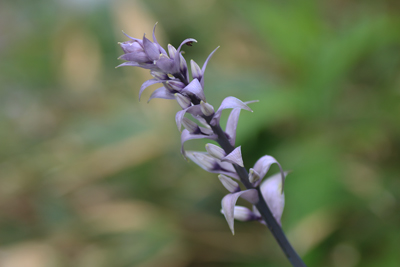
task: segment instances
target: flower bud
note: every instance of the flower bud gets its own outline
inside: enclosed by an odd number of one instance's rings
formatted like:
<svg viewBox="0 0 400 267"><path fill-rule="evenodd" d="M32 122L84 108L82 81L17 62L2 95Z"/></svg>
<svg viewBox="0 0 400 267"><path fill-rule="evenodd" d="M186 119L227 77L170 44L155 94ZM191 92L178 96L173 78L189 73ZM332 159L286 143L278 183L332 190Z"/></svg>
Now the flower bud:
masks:
<svg viewBox="0 0 400 267"><path fill-rule="evenodd" d="M198 163L207 169L213 170L215 167L217 163L216 159L206 154L200 153L193 153L193 156L197 159Z"/></svg>
<svg viewBox="0 0 400 267"><path fill-rule="evenodd" d="M218 175L218 177L219 179L223 185L229 192L234 193L240 191L240 188L237 182L236 182L232 179L222 174Z"/></svg>
<svg viewBox="0 0 400 267"><path fill-rule="evenodd" d="M202 112L205 116L209 116L213 114L214 114L214 110L213 106L203 101L200 102L200 107Z"/></svg>
<svg viewBox="0 0 400 267"><path fill-rule="evenodd" d="M194 79L196 78L200 80L202 76L203 76L202 71L198 65L195 61L191 60L190 62L191 64L192 78Z"/></svg>
<svg viewBox="0 0 400 267"><path fill-rule="evenodd" d="M241 221L250 221L259 219L259 216L258 216L251 211L251 210L246 207L240 206L235 206L234 209L234 219Z"/></svg>
<svg viewBox="0 0 400 267"><path fill-rule="evenodd" d="M176 90L178 91L182 90L185 86L185 84L180 81L176 80L170 80L165 83L171 88L170 89Z"/></svg>
<svg viewBox="0 0 400 267"><path fill-rule="evenodd" d="M176 101L177 99L178 104L182 107L182 109L188 108L191 104L191 102L190 98L189 98L178 93L176 93L174 94Z"/></svg>
<svg viewBox="0 0 400 267"><path fill-rule="evenodd" d="M260 178L259 174L252 168L250 168L249 173L249 180L251 184L252 182L252 184L258 181Z"/></svg>
<svg viewBox="0 0 400 267"><path fill-rule="evenodd" d="M169 56L170 58L174 58L177 51L176 51L175 47L170 44L168 44L168 48Z"/></svg>
<svg viewBox="0 0 400 267"><path fill-rule="evenodd" d="M159 80L168 80L168 75L162 72L154 71L150 71L150 74L155 78Z"/></svg>
<svg viewBox="0 0 400 267"><path fill-rule="evenodd" d="M182 120L182 124L191 134L195 133L199 131L199 126L194 122L189 119L184 117Z"/></svg>
<svg viewBox="0 0 400 267"><path fill-rule="evenodd" d="M207 152L212 156L218 159L221 159L225 157L226 155L225 151L223 149L218 146L213 144L207 143L205 147L206 147Z"/></svg>

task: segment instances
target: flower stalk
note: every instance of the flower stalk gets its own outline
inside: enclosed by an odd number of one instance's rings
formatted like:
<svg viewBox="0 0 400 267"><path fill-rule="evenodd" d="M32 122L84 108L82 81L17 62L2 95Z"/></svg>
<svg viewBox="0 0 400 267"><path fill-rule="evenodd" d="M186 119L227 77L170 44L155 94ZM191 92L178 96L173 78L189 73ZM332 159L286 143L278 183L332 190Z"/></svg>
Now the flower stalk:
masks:
<svg viewBox="0 0 400 267"><path fill-rule="evenodd" d="M284 197L283 188L286 174L276 159L268 155L261 157L250 170L250 174L244 166L240 146L235 146L237 124L241 109L253 112L247 105L256 101L243 102L235 97L230 96L224 99L217 110L207 102L204 92L204 76L207 63L218 48L209 55L201 69L195 61L190 62L192 79L190 79L187 63L181 52L184 43L190 46L197 40L189 38L183 41L176 50L172 45L168 45L168 52L158 44L153 27L153 42L143 36L142 40L125 35L131 40L119 44L124 52L120 59L128 61L118 66L133 66L148 69L154 78L144 82L139 91L139 99L144 90L151 85L158 84L164 85L152 93L149 100L156 98L175 100L182 109L175 116L176 123L179 131L183 128L181 135L181 152L183 156L187 157L206 171L217 174L222 184L229 192L221 201L222 211L230 229L234 235L234 220L247 221L258 221L268 226L284 253L294 267L302 267L306 266L291 245L282 230L280 221L284 206ZM185 142L195 139L207 139L215 141L220 147L213 144L206 144L206 152L192 151L185 151L184 146ZM224 132L220 125L221 112L226 109L232 109ZM281 172L262 181L272 164L277 164ZM239 197L243 198L253 205L253 210L235 205ZM236 181L242 183L247 190L242 190ZM192 119L185 117L186 114L190 114Z"/></svg>

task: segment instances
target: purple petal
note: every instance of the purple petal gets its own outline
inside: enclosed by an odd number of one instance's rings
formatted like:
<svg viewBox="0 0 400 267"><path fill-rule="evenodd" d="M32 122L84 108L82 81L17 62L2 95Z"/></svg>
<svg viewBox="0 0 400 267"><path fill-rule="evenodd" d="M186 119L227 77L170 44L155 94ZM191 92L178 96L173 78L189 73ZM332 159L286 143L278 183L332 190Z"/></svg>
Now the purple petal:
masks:
<svg viewBox="0 0 400 267"><path fill-rule="evenodd" d="M119 43L119 44L124 52L125 53L133 53L142 52L144 51L142 46L139 42L133 41L127 41L125 42Z"/></svg>
<svg viewBox="0 0 400 267"><path fill-rule="evenodd" d="M159 87L161 88L156 89L152 94L149 99L148 102L150 102L150 100L155 98L168 99L175 99L174 93L173 95L169 90L164 87Z"/></svg>
<svg viewBox="0 0 400 267"><path fill-rule="evenodd" d="M205 147L206 147L206 151L212 156L218 159L221 159L225 157L226 155L225 151L220 147L216 145L209 143L207 143Z"/></svg>
<svg viewBox="0 0 400 267"><path fill-rule="evenodd" d="M260 187L261 192L266 202L277 222L281 225L281 217L283 212L285 201L284 193L282 192L283 188L283 185L280 172L270 177L263 182Z"/></svg>
<svg viewBox="0 0 400 267"><path fill-rule="evenodd" d="M166 82L166 80L150 79L143 83L140 89L139 94L139 100L140 102L141 95L146 88L154 84L159 83Z"/></svg>
<svg viewBox="0 0 400 267"><path fill-rule="evenodd" d="M225 109L234 108L232 109L237 108L244 109L252 112L252 110L243 102L235 97L229 96L223 100L219 108L216 112L211 122L212 125L217 125L219 122L220 117L223 110Z"/></svg>
<svg viewBox="0 0 400 267"><path fill-rule="evenodd" d="M214 133L215 132L211 129L204 127L199 127L199 128L201 132L202 133L208 135L210 135Z"/></svg>
<svg viewBox="0 0 400 267"><path fill-rule="evenodd" d="M192 94L196 96L200 99L204 101L205 103L205 97L203 89L200 83L197 79L193 79L182 91L188 93L188 94Z"/></svg>
<svg viewBox="0 0 400 267"><path fill-rule="evenodd" d="M142 40L137 38L132 37L127 34L123 31L122 32L123 34L129 38L137 42L142 45Z"/></svg>
<svg viewBox="0 0 400 267"><path fill-rule="evenodd" d="M198 41L192 38L188 38L184 40L179 46L177 50L177 54L176 52L175 57L180 53L181 48L184 44L193 42L197 42Z"/></svg>
<svg viewBox="0 0 400 267"><path fill-rule="evenodd" d="M182 120L186 112L190 114L191 114L196 117L197 116L201 114L201 110L199 106L200 105L195 105L197 106L192 106L183 110L177 112L175 118L177 126L179 131L181 131Z"/></svg>
<svg viewBox="0 0 400 267"><path fill-rule="evenodd" d="M169 80L166 82L168 86L169 87L174 90L177 91L181 91L185 86L184 82L183 84L179 79L175 79L173 80Z"/></svg>
<svg viewBox="0 0 400 267"><path fill-rule="evenodd" d="M240 187L238 183L236 182L231 178L222 174L221 173L218 177L221 182L223 185L229 192L234 193L238 192L240 191Z"/></svg>
<svg viewBox="0 0 400 267"><path fill-rule="evenodd" d="M241 109L240 108L236 108L232 110L228 118L225 131L228 136L229 141L232 146L236 145L235 144L236 136L236 131L239 117Z"/></svg>
<svg viewBox="0 0 400 267"><path fill-rule="evenodd" d="M230 153L220 160L224 161L239 165L239 166L244 167L241 151L241 147L240 146L236 148Z"/></svg>
<svg viewBox="0 0 400 267"><path fill-rule="evenodd" d="M144 36L143 37L143 44L145 52L147 55L151 60L152 61L156 60L160 58L160 52L156 44L155 44L148 39Z"/></svg>
<svg viewBox="0 0 400 267"><path fill-rule="evenodd" d="M135 52L131 53L125 54L119 57L118 59L129 61L135 61L133 62L143 63L150 62L150 60L148 56L143 52Z"/></svg>
<svg viewBox="0 0 400 267"><path fill-rule="evenodd" d="M202 86L203 88L204 86L204 76L206 67L208 63L208 62L212 56L216 51L219 47L219 46L213 51L212 51L208 57L203 65L202 70L202 77L200 81Z"/></svg>
<svg viewBox="0 0 400 267"><path fill-rule="evenodd" d="M192 38L187 38L189 39L185 39L179 46L174 56L174 61L176 65L177 63L177 66L180 66L181 57L180 52L182 46L187 43L193 42L197 42L198 41ZM172 74L174 74L173 72Z"/></svg>
<svg viewBox="0 0 400 267"><path fill-rule="evenodd" d="M217 135L210 135L196 134L192 134L186 129L185 128L182 132L181 137L181 152L183 156L185 156L184 143L189 140L196 139L203 139L205 138L215 140L217 137Z"/></svg>
<svg viewBox="0 0 400 267"><path fill-rule="evenodd" d="M236 134L237 126L241 109L240 108L236 108L232 110L228 118L225 131L232 146L236 145L235 144ZM243 102L247 105L251 103L258 102L258 100L255 100L251 101Z"/></svg>
<svg viewBox="0 0 400 267"><path fill-rule="evenodd" d="M195 119L199 121L199 123L206 127L206 128L211 129L206 120L200 116L196 116L192 115Z"/></svg>
<svg viewBox="0 0 400 267"><path fill-rule="evenodd" d="M189 119L185 117L183 117L181 122L185 129L186 129L192 134L201 134L200 128L199 127L196 123Z"/></svg>
<svg viewBox="0 0 400 267"><path fill-rule="evenodd" d="M255 164L253 168L259 175L261 179L260 180L258 183L256 181L256 186L259 184L264 177L268 171L271 165L275 163L276 164L277 164L280 170L281 175L282 185L285 185L284 184L285 175L283 170L281 166L277 160L271 156L267 155L262 157L255 163ZM282 193L283 191L283 186L282 187Z"/></svg>
<svg viewBox="0 0 400 267"><path fill-rule="evenodd" d="M170 44L168 44L168 48L169 56L171 59L174 58L177 51L176 51L175 47Z"/></svg>
<svg viewBox="0 0 400 267"><path fill-rule="evenodd" d="M209 172L213 172L218 165L218 161L217 160L206 153L205 152L189 151L187 153L187 157L203 169Z"/></svg>
<svg viewBox="0 0 400 267"><path fill-rule="evenodd" d="M229 172L233 172L233 173L237 174L235 169L232 164L233 163L226 162L222 162L221 160L220 165L221 169L223 169Z"/></svg>
<svg viewBox="0 0 400 267"><path fill-rule="evenodd" d="M239 177L235 171L235 170L231 171L224 168L221 168L221 163L219 160L212 157L205 152L189 151L183 151L185 152L184 157L186 157L186 156L190 159L195 163L205 170L209 172L214 173L225 175L237 180L239 180ZM205 163L204 160L199 157L199 154L201 154L200 156L206 159ZM216 138L216 136L215 136L211 138ZM210 137L206 137L204 138L208 138ZM206 157L203 155L207 155Z"/></svg>
<svg viewBox="0 0 400 267"><path fill-rule="evenodd" d="M153 34L152 32L153 41L157 46L160 52L166 55L167 55L167 54L163 47L160 45L159 44L156 38L155 34L155 30L158 22L156 22L153 28Z"/></svg>
<svg viewBox="0 0 400 267"><path fill-rule="evenodd" d="M121 64L116 67L117 68L127 66L141 67L141 64L140 64L136 62L125 62Z"/></svg>
<svg viewBox="0 0 400 267"><path fill-rule="evenodd" d="M156 62L156 66L165 73L170 73L170 74L174 73L176 68L173 60L164 55L162 55Z"/></svg>
<svg viewBox="0 0 400 267"><path fill-rule="evenodd" d="M256 214L246 207L240 206L235 206L234 209L234 219L241 221L252 221L261 219L261 216L260 216Z"/></svg>
<svg viewBox="0 0 400 267"><path fill-rule="evenodd" d="M191 102L190 98L189 98L178 93L175 93L174 95L178 103L181 107L183 109L185 109L191 106Z"/></svg>
<svg viewBox="0 0 400 267"><path fill-rule="evenodd" d="M190 63L191 63L191 67L192 77L193 79L197 79L201 81L201 79L203 75L203 74L200 68L197 63L193 60L191 60Z"/></svg>
<svg viewBox="0 0 400 267"><path fill-rule="evenodd" d="M187 82L188 80L189 82L189 74L187 64L185 58L181 55L183 54L180 54L180 58L179 67L180 71L184 76Z"/></svg>
<svg viewBox="0 0 400 267"><path fill-rule="evenodd" d="M214 110L213 106L208 103L207 103L203 101L201 101L200 104L202 113L206 116L210 116L214 114L215 113Z"/></svg>
<svg viewBox="0 0 400 267"><path fill-rule="evenodd" d="M239 196L242 196L242 198L249 199L253 200L254 204L258 202L258 194L256 190L254 189L250 189L248 190L242 191L235 193L229 194L224 197L221 202L222 206L223 213L232 232L234 235L234 211L235 205Z"/></svg>
<svg viewBox="0 0 400 267"><path fill-rule="evenodd" d="M158 68L153 64L141 63L139 63L131 61L128 62L125 62L117 66L116 68L121 67L128 66L141 67L139 68L154 70Z"/></svg>
<svg viewBox="0 0 400 267"><path fill-rule="evenodd" d="M151 73L150 74L155 78L161 80L169 80L169 79L168 75L162 72L153 70L149 72Z"/></svg>
<svg viewBox="0 0 400 267"><path fill-rule="evenodd" d="M155 35L155 30L158 23L159 22L156 22L153 28L152 36L153 40L154 43L158 43Z"/></svg>

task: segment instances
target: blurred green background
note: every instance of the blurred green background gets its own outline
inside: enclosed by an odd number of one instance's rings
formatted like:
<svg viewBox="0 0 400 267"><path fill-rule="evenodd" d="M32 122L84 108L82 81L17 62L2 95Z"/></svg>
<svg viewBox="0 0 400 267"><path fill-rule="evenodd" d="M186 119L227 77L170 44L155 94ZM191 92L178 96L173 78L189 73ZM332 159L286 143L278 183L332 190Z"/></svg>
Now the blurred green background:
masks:
<svg viewBox="0 0 400 267"><path fill-rule="evenodd" d="M265 226L255 223L235 223L236 235L232 236L220 210L220 202L226 192L216 177L185 161L179 153L179 135L173 117L179 109L173 101L155 99L148 104L137 99L140 85L151 77L147 71L134 68L113 68L120 63L116 58L123 53L116 42L127 40L121 30L134 37L150 36L154 23L158 21L157 38L164 47L169 43L177 47L186 37L194 37L200 42L184 48L186 60L193 59L201 65L214 47L221 46L208 65L205 86L207 100L217 108L224 97L232 95L245 101L259 99L259 103L252 104L253 114L243 111L239 122L237 145L241 145L245 164L250 169L258 158L266 154L275 156L285 169L293 171L286 180L286 206L283 216L283 227L290 240L309 266L353 267L358 266L400 266L400 3L395 0L370 1L316 0L289 1L173 0L169 1L45 0L26 1L1 0L0 8L0 267L48 267L52 266L97 267L156 267L207 267L222 266L237 267L290 266ZM204 150L204 141L187 143L187 148ZM144 94L144 101L153 90L148 89Z"/></svg>

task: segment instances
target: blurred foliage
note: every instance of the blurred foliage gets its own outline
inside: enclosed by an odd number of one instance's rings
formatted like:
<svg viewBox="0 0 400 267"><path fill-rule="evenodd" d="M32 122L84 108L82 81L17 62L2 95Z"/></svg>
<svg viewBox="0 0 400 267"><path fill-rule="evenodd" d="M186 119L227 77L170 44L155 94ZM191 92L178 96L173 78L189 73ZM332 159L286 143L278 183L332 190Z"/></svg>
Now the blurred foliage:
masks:
<svg viewBox="0 0 400 267"><path fill-rule="evenodd" d="M157 100L138 102L138 88L149 76L148 72L132 68L115 69L121 52L117 42L126 39L121 30L132 36L150 35L154 23L158 20L157 35L160 43L178 45L184 38L192 37L200 41L192 47L185 47L185 57L201 64L214 48L222 45L209 64L206 73L206 97L216 107L225 96L232 95L246 101L259 98L259 103L252 104L253 113L241 112L237 144L241 145L245 163L249 169L259 157L267 154L275 156L285 168L292 171L286 182L286 207L283 217L283 226L293 244L309 266L353 267L358 266L399 266L398 249L400 245L400 104L400 6L398 1L319 1L313 0L291 1L217 1L213 0L127 1L88 0L58 1L19 1L3 0L0 4L0 264L5 267L79 266L198 267L228 266L233 267L290 266L267 229L258 223L236 223L236 235L232 236L220 211L220 200L226 192L214 175L205 172L182 159L179 153L179 133L174 125L174 113L179 109L173 102ZM203 149L204 142L188 143L188 148Z"/></svg>

